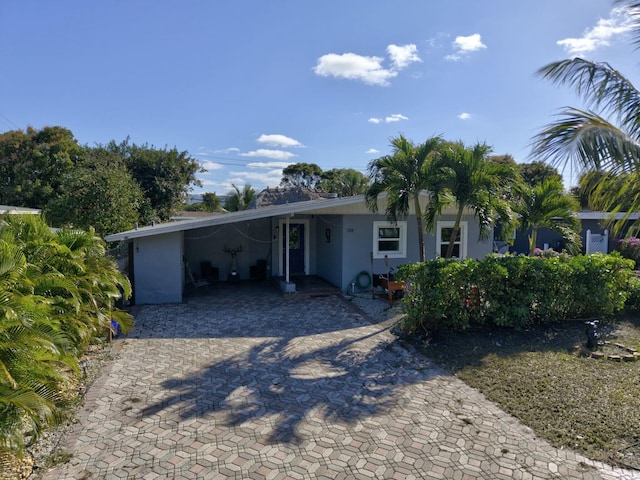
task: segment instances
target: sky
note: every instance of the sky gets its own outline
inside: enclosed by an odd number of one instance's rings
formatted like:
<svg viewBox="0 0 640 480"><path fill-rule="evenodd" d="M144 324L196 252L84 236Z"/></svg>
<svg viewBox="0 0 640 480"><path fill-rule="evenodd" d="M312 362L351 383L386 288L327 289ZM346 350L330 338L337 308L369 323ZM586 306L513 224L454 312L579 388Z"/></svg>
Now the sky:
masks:
<svg viewBox="0 0 640 480"><path fill-rule="evenodd" d="M531 2L508 0L232 0L122 0L98 1L3 0L0 4L0 132L31 127L60 126L70 129L81 145L105 144L112 140L186 151L206 169L193 193L212 192L225 196L234 185L250 184L257 191L280 184L283 167L297 162L315 163L323 169L352 168L366 173L369 161L391 153L390 139L401 134L418 144L435 135L469 144L486 141L496 154L510 154L519 162L531 162L531 140L565 106L584 106L568 87L558 86L540 78L536 71L548 63L576 56L609 63L637 85L640 54L631 45L628 16L609 0L538 0ZM575 184L578 172L564 170L565 188Z"/></svg>

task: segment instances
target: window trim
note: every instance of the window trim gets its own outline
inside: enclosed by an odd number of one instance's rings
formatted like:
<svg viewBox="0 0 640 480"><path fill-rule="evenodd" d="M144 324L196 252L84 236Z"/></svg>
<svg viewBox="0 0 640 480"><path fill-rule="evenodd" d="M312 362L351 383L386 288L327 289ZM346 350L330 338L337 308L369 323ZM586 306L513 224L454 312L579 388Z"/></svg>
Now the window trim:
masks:
<svg viewBox="0 0 640 480"><path fill-rule="evenodd" d="M395 223L386 221L373 221L373 248L373 258L380 259L387 257L390 258L407 258L407 221L399 221ZM399 249L394 251L382 250L379 249L379 228L399 228L399 234L398 240L399 244Z"/></svg>
<svg viewBox="0 0 640 480"><path fill-rule="evenodd" d="M468 221L460 221L460 250L461 256L460 260L463 260L467 258L468 250ZM442 246L442 228L453 228L455 221L438 221L436 228L436 258L440 258L440 254ZM451 257L455 259L459 257Z"/></svg>

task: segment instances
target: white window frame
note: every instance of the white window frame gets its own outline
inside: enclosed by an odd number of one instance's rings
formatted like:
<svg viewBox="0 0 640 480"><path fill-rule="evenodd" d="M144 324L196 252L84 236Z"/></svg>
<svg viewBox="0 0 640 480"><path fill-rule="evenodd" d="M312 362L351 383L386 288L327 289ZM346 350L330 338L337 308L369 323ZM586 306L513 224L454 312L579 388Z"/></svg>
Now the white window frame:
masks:
<svg viewBox="0 0 640 480"><path fill-rule="evenodd" d="M395 223L386 221L373 221L373 258L379 259L387 257L390 258L407 258L407 221L399 221ZM399 243L399 250L380 250L379 228L398 228L399 236L397 239Z"/></svg>
<svg viewBox="0 0 640 480"><path fill-rule="evenodd" d="M442 249L442 230L448 228L454 228L455 222L453 221L441 221L437 222L436 233L436 257L439 257ZM467 256L468 238L467 240L468 226L468 221L460 221L460 252L461 256L460 260L465 260ZM458 258L457 256L452 258ZM446 245L448 245L447 241Z"/></svg>

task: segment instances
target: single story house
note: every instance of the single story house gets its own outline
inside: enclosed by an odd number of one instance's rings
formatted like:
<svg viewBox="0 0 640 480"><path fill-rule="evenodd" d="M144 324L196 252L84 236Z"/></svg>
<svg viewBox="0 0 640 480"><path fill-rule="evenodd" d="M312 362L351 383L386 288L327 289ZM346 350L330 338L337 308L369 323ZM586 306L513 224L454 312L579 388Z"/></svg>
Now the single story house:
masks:
<svg viewBox="0 0 640 480"><path fill-rule="evenodd" d="M385 217L385 198L378 199L379 213L373 214L366 205L364 195L346 197L323 197L310 200L259 207L236 212L157 224L110 235L104 239L108 242L119 242L127 260L127 271L134 288L135 304L177 303L182 301L190 274L225 281L280 278L287 289L298 276L314 275L345 291L362 272L385 273L401 264L419 261L416 221L414 213L393 225ZM493 251L493 237L479 241L479 225L472 212L465 212L455 251L458 257L482 258ZM455 218L455 211L443 211L433 234L425 235L426 258L434 258L444 254ZM428 201L424 195L423 206Z"/></svg>

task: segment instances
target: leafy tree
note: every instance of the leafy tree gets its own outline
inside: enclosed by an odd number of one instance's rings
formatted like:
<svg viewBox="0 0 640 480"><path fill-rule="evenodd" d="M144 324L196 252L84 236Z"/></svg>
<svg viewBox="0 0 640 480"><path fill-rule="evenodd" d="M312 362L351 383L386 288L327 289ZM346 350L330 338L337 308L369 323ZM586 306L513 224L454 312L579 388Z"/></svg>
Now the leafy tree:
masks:
<svg viewBox="0 0 640 480"><path fill-rule="evenodd" d="M256 193L254 189L248 184L246 184L241 192L238 187L232 184L233 190L228 193L224 208L228 211L234 212L247 209L252 202L254 201Z"/></svg>
<svg viewBox="0 0 640 480"><path fill-rule="evenodd" d="M60 195L51 200L45 210L49 221L58 226L69 226L86 230L93 226L99 234L105 235L133 228L134 224L145 219L144 213L150 210L149 202L145 198L139 185L132 177L122 159L115 153L96 148L87 150L86 154L73 171L67 173L61 182Z"/></svg>
<svg viewBox="0 0 640 480"><path fill-rule="evenodd" d="M205 210L211 212L220 211L222 204L221 199L214 193L208 192L203 193L203 203L205 207Z"/></svg>
<svg viewBox="0 0 640 480"><path fill-rule="evenodd" d="M360 172L354 169L333 169L325 171L321 174L321 179L317 186L324 191L332 193L336 193L340 196L352 196L365 193L369 184L368 178Z"/></svg>
<svg viewBox="0 0 640 480"><path fill-rule="evenodd" d="M582 97L587 106L587 110L566 106L558 119L547 126L534 138L533 153L543 159L550 159L559 165L575 165L578 171L601 170L617 173L638 173L640 164L640 93L628 79L608 64L591 61L580 58L574 58L551 63L541 68L538 74L556 84L567 85ZM625 6L633 23L636 46L640 44L640 0L625 0L616 2ZM619 197L603 198L603 202L614 208ZM640 210L640 198L636 198L631 209L635 211Z"/></svg>
<svg viewBox="0 0 640 480"><path fill-rule="evenodd" d="M554 177L545 178L539 183L531 187L525 188L522 197L520 212L520 226L525 230L532 229L529 238L529 254L533 257L537 239L537 233L540 228L545 227L560 234L565 239L569 251L574 252L578 250L581 244L580 230L581 224L575 213L578 208L578 201L572 196L565 193L561 179Z"/></svg>
<svg viewBox="0 0 640 480"><path fill-rule="evenodd" d="M401 135L391 139L392 154L371 161L368 167L371 183L365 194L367 204L373 213L378 211L377 199L379 195L385 193L387 204L385 213L390 221L395 222L400 218L408 215L412 206L415 210L417 227L420 258L421 263L425 258L423 216L420 201L420 193L429 187L432 176L432 162L444 142L439 136L433 137L421 144L416 145Z"/></svg>
<svg viewBox="0 0 640 480"><path fill-rule="evenodd" d="M544 180L550 178L558 178L562 183L562 177L556 168L542 161L532 161L534 162L518 164L520 174L524 183L532 187L540 183Z"/></svg>
<svg viewBox="0 0 640 480"><path fill-rule="evenodd" d="M26 131L18 130L6 132L0 135L0 203L35 208L44 208L49 201L60 193L61 179L74 168L82 151L71 131L62 127L45 127L40 130L29 127Z"/></svg>
<svg viewBox="0 0 640 480"><path fill-rule="evenodd" d="M472 209L479 221L481 239L487 237L496 221L500 221L503 235L507 236L514 231L515 217L511 203L506 197L505 193L519 179L516 169L507 163L494 162L487 158L490 148L485 144L477 144L469 149L461 142L447 143L441 150L433 165L436 173L431 183L431 200L425 212L426 225L429 230L433 230L437 219L444 208L454 204L457 208L456 217L445 258L452 258L455 242L460 230L460 225L465 208Z"/></svg>
<svg viewBox="0 0 640 480"><path fill-rule="evenodd" d="M283 169L283 176L281 182L281 186L286 187L298 187L311 189L316 188L321 179L322 169L317 164L311 163L297 163L288 166Z"/></svg>
<svg viewBox="0 0 640 480"><path fill-rule="evenodd" d="M161 220L168 220L185 200L191 186L202 186L195 174L204 171L196 160L190 157L186 151L180 152L175 148L168 150L166 148L161 150L146 144L139 146L135 144L130 144L128 139L117 145L113 140L106 147L100 146L97 147L120 155L133 178L138 182L145 196L149 201L150 206Z"/></svg>

